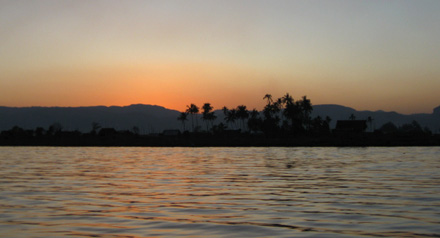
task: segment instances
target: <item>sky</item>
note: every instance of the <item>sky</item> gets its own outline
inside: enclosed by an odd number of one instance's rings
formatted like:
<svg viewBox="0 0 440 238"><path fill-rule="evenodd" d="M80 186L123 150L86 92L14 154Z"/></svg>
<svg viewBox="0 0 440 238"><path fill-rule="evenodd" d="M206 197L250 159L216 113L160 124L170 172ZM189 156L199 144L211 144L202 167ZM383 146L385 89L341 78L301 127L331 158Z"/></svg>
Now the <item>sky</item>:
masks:
<svg viewBox="0 0 440 238"><path fill-rule="evenodd" d="M0 0L0 106L22 107L27 106L121 106L141 103L161 106L182 111L191 103L201 106L208 101L217 109L245 104L249 109L262 109L265 103L263 96L269 93L276 99L289 92L296 100L306 94L313 104L339 104L359 110L382 110L403 113L431 113L433 108L440 105L440 0L192 0L96 0L92 1L62 0Z"/></svg>

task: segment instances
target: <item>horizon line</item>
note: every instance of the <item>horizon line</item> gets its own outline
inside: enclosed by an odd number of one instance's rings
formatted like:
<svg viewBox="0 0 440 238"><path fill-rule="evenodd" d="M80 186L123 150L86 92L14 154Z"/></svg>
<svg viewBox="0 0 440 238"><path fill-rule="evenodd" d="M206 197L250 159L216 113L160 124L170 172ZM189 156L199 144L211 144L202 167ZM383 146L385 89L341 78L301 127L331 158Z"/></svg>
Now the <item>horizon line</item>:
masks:
<svg viewBox="0 0 440 238"><path fill-rule="evenodd" d="M23 108L82 108L103 107L107 108L116 107L121 107L119 108L141 105L141 106L145 106L160 107L169 110L175 111L182 112L181 110L170 108L160 105L155 104L137 103L131 103L133 104L125 105L100 105L78 106L35 106L37 105L31 106L8 106L0 105L0 107L7 108L18 108L16 109ZM403 115L407 115L428 114L433 114L435 109L440 107L440 105L436 107L433 108L431 112L408 113L403 113L392 110L393 111L386 111L381 109L373 110L359 110L355 108L348 106L337 104L328 103L326 104L320 104L312 105L312 107L317 106L337 106L346 108L354 110L357 112L378 112L395 113ZM214 111L218 110L222 110L222 108L219 108L214 110ZM256 109L259 111L262 111L262 109L260 110Z"/></svg>

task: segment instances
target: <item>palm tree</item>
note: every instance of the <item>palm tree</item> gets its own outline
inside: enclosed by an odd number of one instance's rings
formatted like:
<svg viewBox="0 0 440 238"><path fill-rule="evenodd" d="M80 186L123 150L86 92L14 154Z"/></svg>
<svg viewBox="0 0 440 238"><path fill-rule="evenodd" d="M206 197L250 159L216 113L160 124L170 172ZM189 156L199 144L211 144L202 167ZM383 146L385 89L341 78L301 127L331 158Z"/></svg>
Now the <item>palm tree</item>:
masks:
<svg viewBox="0 0 440 238"><path fill-rule="evenodd" d="M237 118L237 110L235 109L231 109L230 111L229 109L225 118L225 120L226 120L228 124L230 124L234 125L234 123ZM234 127L235 129L235 126Z"/></svg>
<svg viewBox="0 0 440 238"><path fill-rule="evenodd" d="M229 125L229 121L228 119L229 113L230 113L228 108L227 108L225 105L222 109L224 115L224 119L227 124L228 125Z"/></svg>
<svg viewBox="0 0 440 238"><path fill-rule="evenodd" d="M202 120L205 121L206 125L207 132L208 130L209 132L208 125L209 117L208 115L213 108L210 104L211 103L205 103L202 107L203 111L202 112Z"/></svg>
<svg viewBox="0 0 440 238"><path fill-rule="evenodd" d="M275 115L281 110L281 100L278 100L274 103L270 94L266 94L263 99L267 99L267 105L264 107L263 112L266 119L271 119Z"/></svg>
<svg viewBox="0 0 440 238"><path fill-rule="evenodd" d="M254 109L248 114L250 115L247 123L248 125L249 130L252 131L256 132L262 129L261 127L262 125L262 121L259 117L260 113L255 109Z"/></svg>
<svg viewBox="0 0 440 238"><path fill-rule="evenodd" d="M301 110L302 108L304 118L303 121L307 129L309 129L310 123L310 115L313 110L313 108L311 102L307 97L308 96L303 96L302 100L301 101Z"/></svg>
<svg viewBox="0 0 440 238"><path fill-rule="evenodd" d="M293 97L288 93L287 93L281 98L281 102L283 106L284 104L284 109L282 113L282 116L287 118L289 119L293 118L293 115L289 115L293 112L294 101Z"/></svg>
<svg viewBox="0 0 440 238"><path fill-rule="evenodd" d="M267 99L267 104L269 105L273 103L272 96L271 94L266 94L263 98L263 99Z"/></svg>
<svg viewBox="0 0 440 238"><path fill-rule="evenodd" d="M199 113L199 108L194 104L189 105L191 106L187 106L187 108L186 112L190 114L191 114L192 128L193 133L194 131L194 115L196 115L196 127L198 126L197 115L198 111Z"/></svg>
<svg viewBox="0 0 440 238"><path fill-rule="evenodd" d="M288 93L286 93L281 99L284 105L285 104L293 104L294 102L294 100L292 96Z"/></svg>
<svg viewBox="0 0 440 238"><path fill-rule="evenodd" d="M214 109L213 108L210 104L211 103L205 103L202 108L203 110L202 115L203 113L202 119L206 122L207 130L208 132L209 130L208 125L210 121L211 123L211 128L213 123L213 122L216 118L216 115L215 117L214 112L210 112Z"/></svg>
<svg viewBox="0 0 440 238"><path fill-rule="evenodd" d="M205 114L210 112L213 108L210 103L206 103L202 106L203 112L201 113L205 113Z"/></svg>
<svg viewBox="0 0 440 238"><path fill-rule="evenodd" d="M249 116L249 111L248 111L246 106L244 105L238 105L236 111L237 109L237 113L236 114L237 118L241 119L242 123L242 127L244 131L245 129L245 121Z"/></svg>
<svg viewBox="0 0 440 238"><path fill-rule="evenodd" d="M216 120L217 116L216 117L215 112L210 112L208 115L208 120L211 124L211 130L214 126L214 121Z"/></svg>
<svg viewBox="0 0 440 238"><path fill-rule="evenodd" d="M182 122L183 130L184 132L186 129L186 125L185 121L189 120L187 119L188 113L186 112L181 112L178 118L176 119Z"/></svg>
<svg viewBox="0 0 440 238"><path fill-rule="evenodd" d="M282 104L282 100L278 99L275 103L272 99L272 97L270 94L266 94L263 98L263 99L267 99L267 103L263 110L264 119L262 124L263 130L267 133L274 134L279 128L279 123L280 119L278 114L281 110Z"/></svg>
<svg viewBox="0 0 440 238"><path fill-rule="evenodd" d="M293 102L293 98L292 101L288 100L285 106L285 108L283 112L283 115L287 118L290 123L290 127L292 132L295 133L299 132L303 130L303 118L304 118L302 109L302 105L301 101Z"/></svg>
<svg viewBox="0 0 440 238"><path fill-rule="evenodd" d="M286 119L290 120L290 123L293 125L295 121L296 117L297 118L300 111L298 107L298 104L293 102L293 100L291 101L286 102L284 110L283 109L283 114Z"/></svg>

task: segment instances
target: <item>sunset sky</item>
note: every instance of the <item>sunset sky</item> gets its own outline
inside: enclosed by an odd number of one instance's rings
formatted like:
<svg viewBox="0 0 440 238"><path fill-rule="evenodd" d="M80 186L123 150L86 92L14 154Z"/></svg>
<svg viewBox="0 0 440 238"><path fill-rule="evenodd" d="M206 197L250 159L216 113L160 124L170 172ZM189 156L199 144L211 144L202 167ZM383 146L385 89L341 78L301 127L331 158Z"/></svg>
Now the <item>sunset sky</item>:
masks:
<svg viewBox="0 0 440 238"><path fill-rule="evenodd" d="M171 109L182 110L191 103L200 105L209 101L217 110L223 106L234 107L241 104L260 110L264 104L263 96L267 93L279 98L288 91L297 99L306 94L315 104L340 104L360 110L381 110L405 113L430 113L433 108L440 105L440 0L434 0L226 0L152 0L132 1L96 0L92 1L64 0L0 0L0 106L78 106L147 104L160 105Z"/></svg>

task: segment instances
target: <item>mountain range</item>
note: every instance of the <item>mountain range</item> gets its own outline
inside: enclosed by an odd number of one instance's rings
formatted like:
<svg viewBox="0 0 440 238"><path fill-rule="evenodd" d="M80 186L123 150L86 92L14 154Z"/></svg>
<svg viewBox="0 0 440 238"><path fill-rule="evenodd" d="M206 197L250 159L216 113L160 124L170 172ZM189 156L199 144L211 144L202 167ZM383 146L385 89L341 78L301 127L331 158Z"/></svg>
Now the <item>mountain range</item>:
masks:
<svg viewBox="0 0 440 238"><path fill-rule="evenodd" d="M46 129L51 125L58 122L64 130L78 130L84 132L92 131L92 123L96 122L103 128L111 127L120 130L131 130L136 126L141 134L159 133L167 129L182 129L182 123L176 119L181 112L154 105L135 104L128 106L114 106L68 107L0 107L0 131L8 130L15 126L21 127L25 129L34 129L38 127L42 127ZM313 105L312 117L320 116L324 119L327 115L332 119L330 127L334 128L337 120L348 120L352 114L358 119L366 120L370 116L373 120L370 130L379 129L384 123L391 122L398 126L416 121L423 127L428 127L433 133L440 133L440 106L433 109L431 114L426 113L406 115L394 112L376 111L358 111L352 108L339 105ZM214 123L225 122L222 110L216 110L214 114L218 117ZM189 128L191 121L188 117L187 128ZM203 126L202 122L199 118L199 124Z"/></svg>

